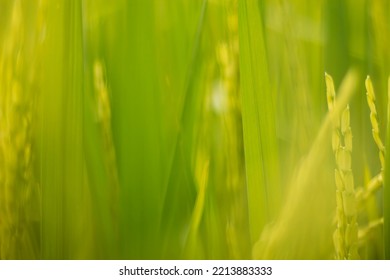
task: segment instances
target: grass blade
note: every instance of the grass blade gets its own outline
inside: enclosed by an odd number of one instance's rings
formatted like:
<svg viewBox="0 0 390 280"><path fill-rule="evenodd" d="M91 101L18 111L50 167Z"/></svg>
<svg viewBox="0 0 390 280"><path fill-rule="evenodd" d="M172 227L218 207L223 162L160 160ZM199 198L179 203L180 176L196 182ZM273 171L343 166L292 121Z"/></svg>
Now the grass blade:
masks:
<svg viewBox="0 0 390 280"><path fill-rule="evenodd" d="M258 1L252 0L247 1L241 0L239 4L239 19L240 61L243 128L244 134L245 160L246 164L248 199L250 229L252 244L256 241L266 223L270 222L276 216L280 203L281 192L278 180L279 172L277 139L275 125L274 101L270 89L262 22Z"/></svg>

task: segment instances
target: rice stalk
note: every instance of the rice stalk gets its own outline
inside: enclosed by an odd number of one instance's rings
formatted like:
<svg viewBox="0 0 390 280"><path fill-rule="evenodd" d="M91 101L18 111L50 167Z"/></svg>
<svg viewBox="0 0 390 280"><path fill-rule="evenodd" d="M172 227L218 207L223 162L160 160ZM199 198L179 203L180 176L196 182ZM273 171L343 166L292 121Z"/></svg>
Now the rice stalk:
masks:
<svg viewBox="0 0 390 280"><path fill-rule="evenodd" d="M385 147L381 139L380 134L379 128L378 115L376 105L376 97L371 79L368 75L365 81L366 94L367 98L367 103L370 110L370 120L372 131L372 136L375 143L378 149L379 153L380 170L378 174L371 179L366 186L363 193L363 199L366 203L368 218L368 222L370 224L366 227L371 230L363 232L370 232L371 241L375 242L382 247L381 243L380 243L382 235L380 225L379 223L377 227L369 227L374 221L381 220L380 207L376 206L378 205L376 197L374 196L379 189L383 186L383 180L385 169ZM383 254L383 250L379 247L377 251L379 256ZM375 229L376 228L376 233L377 239L374 235ZM369 244L368 240L366 244Z"/></svg>
<svg viewBox="0 0 390 280"><path fill-rule="evenodd" d="M379 156L381 167L381 173L383 174L385 167L385 147L380 137L379 127L378 123L377 112L375 102L375 96L374 89L372 83L372 82L369 76L367 76L365 83L366 88L367 102L370 109L370 118L372 129L372 135L375 142L378 148L379 152Z"/></svg>
<svg viewBox="0 0 390 280"><path fill-rule="evenodd" d="M23 10L23 1L13 1L10 20L5 39L1 49L0 58L0 196L0 259L34 259L40 257L39 238L39 222L40 217L39 198L40 189L35 172L36 164L34 136L35 108L35 103L37 96L33 89L36 83L35 71L37 67L34 63L35 56L29 56L29 52L38 53L37 45L40 28L39 21L41 20L39 11L30 29L28 29ZM28 31L34 33L32 46L26 44ZM42 4L41 0L37 5L39 9Z"/></svg>
<svg viewBox="0 0 390 280"><path fill-rule="evenodd" d="M382 228L384 223L384 219L383 218L379 218L379 219L372 221L370 221L368 225L364 228L363 229L359 229L358 236L359 242L362 243L366 241L369 237L370 234L375 233L375 232L378 228Z"/></svg>
<svg viewBox="0 0 390 280"><path fill-rule="evenodd" d="M352 141L352 134L350 126L350 115L349 106L347 105L342 114L341 119L336 122L332 137L332 148L335 155L337 166L335 171L336 193L336 201L337 207L336 211L337 221L337 228L334 234L334 240L336 251L336 259L354 259L359 258L357 245L358 231L356 204L353 176L351 165ZM333 80L330 75L325 74L327 90L327 98L329 111L332 111L335 105L336 98Z"/></svg>
<svg viewBox="0 0 390 280"><path fill-rule="evenodd" d="M253 248L253 258L258 259L315 259L319 258L324 259L329 258L332 253L331 246L332 222L330 212L333 206L329 202L334 195L332 190L327 187L329 173L324 171L324 167L331 164L328 158L328 150L323 148L331 137L334 125L339 120L340 116L350 100L355 91L358 78L356 70L351 69L345 76L339 90L339 96L333 108L327 115L318 131L309 151L297 168L295 175L291 180L280 214L275 222L268 224ZM319 215L323 219L318 219Z"/></svg>
<svg viewBox="0 0 390 280"><path fill-rule="evenodd" d="M370 180L366 185L364 191L360 190L356 192L356 196L358 207L358 209L360 209L362 204L368 199L372 197L378 190L382 188L383 184L383 174L381 171L380 173L370 179Z"/></svg>
<svg viewBox="0 0 390 280"><path fill-rule="evenodd" d="M121 214L120 199L120 187L117 145L114 133L114 124L115 126L113 107L115 92L114 88L116 81L108 78L111 72L106 63L111 60L105 50L110 47L113 42L114 38L107 35L108 30L114 26L119 26L123 28L123 24L117 24L123 20L122 15L125 9L124 1L107 2L103 1L82 1L82 42L85 53L83 65L84 69L83 98L83 127L82 136L85 144L83 148L87 177L88 190L91 201L91 224L94 241L101 245L89 249L95 258L119 258L120 253L118 245L120 234L120 218ZM112 35L116 34L115 30Z"/></svg>
<svg viewBox="0 0 390 280"><path fill-rule="evenodd" d="M239 51L238 0L230 0L221 5L226 11L224 15L224 24L227 30L227 35L224 41L216 46L217 61L220 71L220 77L224 91L224 97L220 100L224 106L224 110L216 110L217 115L221 121L216 125L222 126L224 138L224 151L223 155L215 155L219 160L220 177L215 178L220 181L218 189L218 197L224 198L224 203L218 203L220 206L220 217L224 217L224 223L225 230L224 234L228 251L227 256L233 259L240 259L247 258L250 253L250 244L248 236L247 204L245 180L245 159L242 154L243 141L242 128L242 116L240 99L239 58ZM220 144L217 138L216 140L215 148ZM214 92L212 97L216 97L218 92ZM221 171L226 170L224 175Z"/></svg>

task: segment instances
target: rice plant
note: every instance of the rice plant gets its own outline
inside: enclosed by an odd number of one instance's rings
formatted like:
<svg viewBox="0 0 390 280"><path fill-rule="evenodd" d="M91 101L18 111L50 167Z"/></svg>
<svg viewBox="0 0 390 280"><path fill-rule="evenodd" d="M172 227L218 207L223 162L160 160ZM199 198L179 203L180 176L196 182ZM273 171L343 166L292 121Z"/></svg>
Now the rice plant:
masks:
<svg viewBox="0 0 390 280"><path fill-rule="evenodd" d="M389 1L287 0L80 0L33 1L0 0L0 259L390 259L390 220L388 149L390 136L389 83Z"/></svg>

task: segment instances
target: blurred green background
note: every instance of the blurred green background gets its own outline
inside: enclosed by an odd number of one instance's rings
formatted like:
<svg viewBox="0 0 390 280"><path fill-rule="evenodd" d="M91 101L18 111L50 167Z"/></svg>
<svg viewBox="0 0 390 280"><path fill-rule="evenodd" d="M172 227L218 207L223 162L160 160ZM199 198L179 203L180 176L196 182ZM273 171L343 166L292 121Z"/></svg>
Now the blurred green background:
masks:
<svg viewBox="0 0 390 280"><path fill-rule="evenodd" d="M333 233L336 228L336 188L334 179L335 159L331 146L332 134L330 119L341 117L335 113L328 113L324 72L333 76L337 91L343 80L350 111L353 140L352 165L358 209L359 239L355 242L361 259L390 259L390 192L384 183L374 192L366 191L371 180L381 172L378 149L371 135L370 110L367 104L364 83L369 74L375 87L377 116L382 140L387 140L388 79L390 63L390 2L369 0L258 0L0 0L0 259L335 259Z"/></svg>

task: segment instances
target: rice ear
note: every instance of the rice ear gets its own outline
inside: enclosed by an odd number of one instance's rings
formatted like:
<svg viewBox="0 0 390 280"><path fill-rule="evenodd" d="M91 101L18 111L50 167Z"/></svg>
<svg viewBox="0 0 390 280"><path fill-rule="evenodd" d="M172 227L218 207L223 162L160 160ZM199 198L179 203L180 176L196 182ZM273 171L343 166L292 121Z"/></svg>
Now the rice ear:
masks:
<svg viewBox="0 0 390 280"><path fill-rule="evenodd" d="M335 231L335 244L336 258L341 259L358 258L357 250L355 250L358 238L357 233L357 225L356 221L357 209L357 202L354 187L353 173L351 167L352 139L352 133L350 125L350 112L349 107L347 104L341 114L340 120L341 126L335 126L333 135L338 135L341 139L336 142L340 145L335 148L335 142L332 138L332 147L334 151L337 167L335 174L336 190L336 197L337 213L336 217L337 221L337 227ZM327 96L334 94L334 87L333 80L330 75L326 74L325 75L327 90ZM335 98L328 98L328 107L331 112L337 103Z"/></svg>

